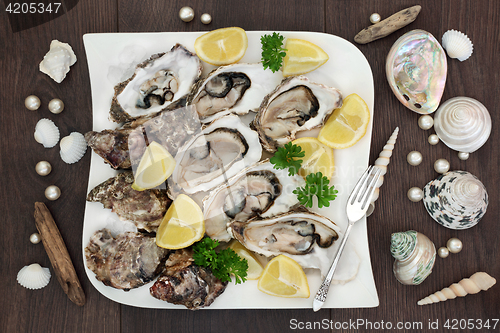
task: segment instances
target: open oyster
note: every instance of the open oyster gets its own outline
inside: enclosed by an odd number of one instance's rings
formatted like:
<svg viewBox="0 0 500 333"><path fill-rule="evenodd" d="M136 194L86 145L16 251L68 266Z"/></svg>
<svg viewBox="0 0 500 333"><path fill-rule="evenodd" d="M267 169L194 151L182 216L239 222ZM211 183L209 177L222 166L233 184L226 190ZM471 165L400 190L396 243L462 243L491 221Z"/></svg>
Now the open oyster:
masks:
<svg viewBox="0 0 500 333"><path fill-rule="evenodd" d="M239 63L220 67L211 72L205 80L201 81L193 88L193 92L188 98L188 105L195 104L201 121L205 123L227 114L233 113L241 115L258 109L263 98L276 87L283 78L280 72L274 73L268 70L264 70L262 64L258 63L253 64Z"/></svg>
<svg viewBox="0 0 500 333"><path fill-rule="evenodd" d="M117 122L127 122L139 117L156 113L165 108L172 103L179 100L190 92L193 85L199 78L202 72L202 64L198 57L179 44L176 44L169 52L152 55L149 59L138 65L132 77L116 86L114 95L110 111L110 120Z"/></svg>
<svg viewBox="0 0 500 333"><path fill-rule="evenodd" d="M282 146L295 138L296 132L311 129L321 125L334 109L342 106L342 95L337 89L309 81L309 79L303 76L286 78L274 91L265 97L256 116L251 125L251 127L257 130L263 147L268 151L273 152L277 150L278 146Z"/></svg>

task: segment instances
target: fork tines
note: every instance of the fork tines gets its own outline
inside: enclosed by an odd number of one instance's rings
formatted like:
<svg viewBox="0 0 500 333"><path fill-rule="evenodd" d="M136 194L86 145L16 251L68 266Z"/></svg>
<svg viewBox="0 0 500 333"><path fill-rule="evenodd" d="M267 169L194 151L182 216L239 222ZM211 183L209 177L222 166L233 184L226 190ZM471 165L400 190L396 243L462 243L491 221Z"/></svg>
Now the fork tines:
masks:
<svg viewBox="0 0 500 333"><path fill-rule="evenodd" d="M365 208L368 201L372 196L375 190L376 186L375 186L382 172L382 170L375 166L369 166L363 174L353 190L349 199L351 206L357 199L358 203L362 202L361 210Z"/></svg>

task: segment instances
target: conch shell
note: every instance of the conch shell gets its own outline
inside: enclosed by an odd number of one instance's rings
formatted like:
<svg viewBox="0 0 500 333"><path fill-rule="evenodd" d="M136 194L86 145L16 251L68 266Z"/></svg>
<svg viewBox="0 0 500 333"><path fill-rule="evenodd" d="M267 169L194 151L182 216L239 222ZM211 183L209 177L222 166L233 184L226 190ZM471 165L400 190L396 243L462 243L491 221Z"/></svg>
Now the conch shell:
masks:
<svg viewBox="0 0 500 333"><path fill-rule="evenodd" d="M443 301L456 298L457 296L462 297L466 296L468 294L475 294L481 291L481 290L485 291L492 287L496 283L496 279L484 272L477 272L469 278L463 278L460 282L452 284L451 286L443 289L417 302L418 305L425 305L433 303L437 303Z"/></svg>
<svg viewBox="0 0 500 333"><path fill-rule="evenodd" d="M436 250L432 241L426 236L416 231L411 230L405 232L393 233L391 239L391 254L396 260L393 267L393 271L398 281L403 284L408 285L417 285L423 282L427 276L431 273L435 262Z"/></svg>
<svg viewBox="0 0 500 333"><path fill-rule="evenodd" d="M72 48L69 44L61 42L57 40L52 40L50 45L50 49L43 59L40 63L39 67L40 71L46 74L58 83L61 83L64 79L69 71L71 66L75 63L77 59L75 54Z"/></svg>

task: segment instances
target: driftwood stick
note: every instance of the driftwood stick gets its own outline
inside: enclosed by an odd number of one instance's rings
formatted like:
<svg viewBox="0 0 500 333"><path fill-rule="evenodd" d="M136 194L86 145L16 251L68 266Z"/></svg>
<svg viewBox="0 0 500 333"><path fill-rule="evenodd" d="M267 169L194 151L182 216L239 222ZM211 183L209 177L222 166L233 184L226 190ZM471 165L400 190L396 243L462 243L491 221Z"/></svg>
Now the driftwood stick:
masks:
<svg viewBox="0 0 500 333"><path fill-rule="evenodd" d="M417 5L402 10L381 21L366 28L361 31L354 37L354 41L360 44L365 44L384 37L409 24L413 22L417 17L421 9L421 5Z"/></svg>
<svg viewBox="0 0 500 333"><path fill-rule="evenodd" d="M68 296L71 301L80 306L83 306L85 302L85 295L80 283L72 262L64 242L57 226L50 212L44 203L36 201L34 214L36 227L40 235L45 249L48 255L59 282L64 291Z"/></svg>

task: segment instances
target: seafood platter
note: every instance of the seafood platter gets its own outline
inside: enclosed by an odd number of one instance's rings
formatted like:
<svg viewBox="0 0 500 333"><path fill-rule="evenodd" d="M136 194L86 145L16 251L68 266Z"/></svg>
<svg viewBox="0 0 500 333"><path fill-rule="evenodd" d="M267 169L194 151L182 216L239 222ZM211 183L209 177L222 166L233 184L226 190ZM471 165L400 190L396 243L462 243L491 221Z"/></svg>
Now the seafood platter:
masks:
<svg viewBox="0 0 500 333"><path fill-rule="evenodd" d="M238 176L243 172L259 175L259 182L272 182L277 178L282 185L281 193L271 193L272 207L255 224L278 220L285 214L323 221L313 227L313 251L289 256L304 268L311 293L309 298L284 298L268 295L258 290L256 280L248 280L240 285L230 281L227 286L211 285L206 289L218 289L215 301L206 309L311 308L313 299L332 260L347 225L345 206L350 192L368 164L372 127L374 92L372 72L366 59L356 47L344 39L329 34L305 32L280 32L284 37L307 40L321 47L329 56L329 60L318 69L304 75L284 78L280 71L275 73L262 68L260 37L271 32L249 31L247 52L237 63L218 68L199 60L194 51L195 40L204 33L144 33L88 34L83 37L89 68L92 93L93 129L84 136L93 150L92 154L82 240L85 267L89 279L97 290L111 300L128 305L147 308L176 309L197 308L169 303L152 296L159 268L150 261L162 261L169 251L156 246L153 235L162 216L150 217L134 224L129 222L127 217L141 215L147 208L140 206L145 195L158 206L182 193L191 197L204 209L206 234L223 243L235 238L245 243L243 230L251 223L231 222L232 236L225 227L219 228L206 217L209 207L219 208L228 203L218 197L225 192L219 187L238 182ZM366 134L352 147L334 151L335 171L329 182L338 190L337 198L327 207L319 208L315 205L307 211L296 209L286 199L303 180L301 176L289 177L280 170L274 170L267 160L280 142L259 132L267 117L256 112L264 99L271 99L273 93L292 90L302 97L309 90L319 102L319 116L323 111L323 104L332 109L340 106L342 97L355 93L366 102L371 115ZM213 136L210 147L214 149L219 139L238 147L239 142L246 156L220 174L198 180L189 178L189 171L177 171L180 163L163 188L131 194L131 190L117 190L134 181L130 169L137 157L130 148L136 126L161 135L162 144L172 148L196 140L197 135ZM365 217L354 227L324 307L331 308L376 307L379 303L371 266ZM223 85L241 86L236 104L220 114L203 113L202 101L213 87L217 95L216 75L223 78ZM156 96L154 92L139 101L128 91L137 88L148 90L148 82L168 82L168 74L161 78L154 76L162 71L163 53L170 56L168 67L179 75L167 84L175 84L175 96ZM313 116L304 123L313 122L306 130L297 133L297 137L317 137L322 123ZM136 210L121 211L121 216L111 211L109 201L125 200ZM158 116L146 125L143 111L152 103ZM135 269L140 271L142 283L126 281L124 275ZM169 99L171 106L167 112L152 101ZM277 254L256 249L262 260ZM117 262L105 264L109 253L116 253ZM323 235L321 227L325 222L334 235ZM190 158L205 154L203 149L190 151ZM174 259L182 262L183 250L176 250ZM127 136L128 145L120 146L116 143ZM245 246L251 250L260 246L249 242ZM102 141L115 142L111 150ZM196 111L197 122L187 115ZM186 170L195 162L187 161ZM324 240L329 245L321 247ZM142 263L140 270L134 266ZM199 271L200 277L207 272ZM134 72L136 68L147 69ZM298 252L299 245L293 244Z"/></svg>

